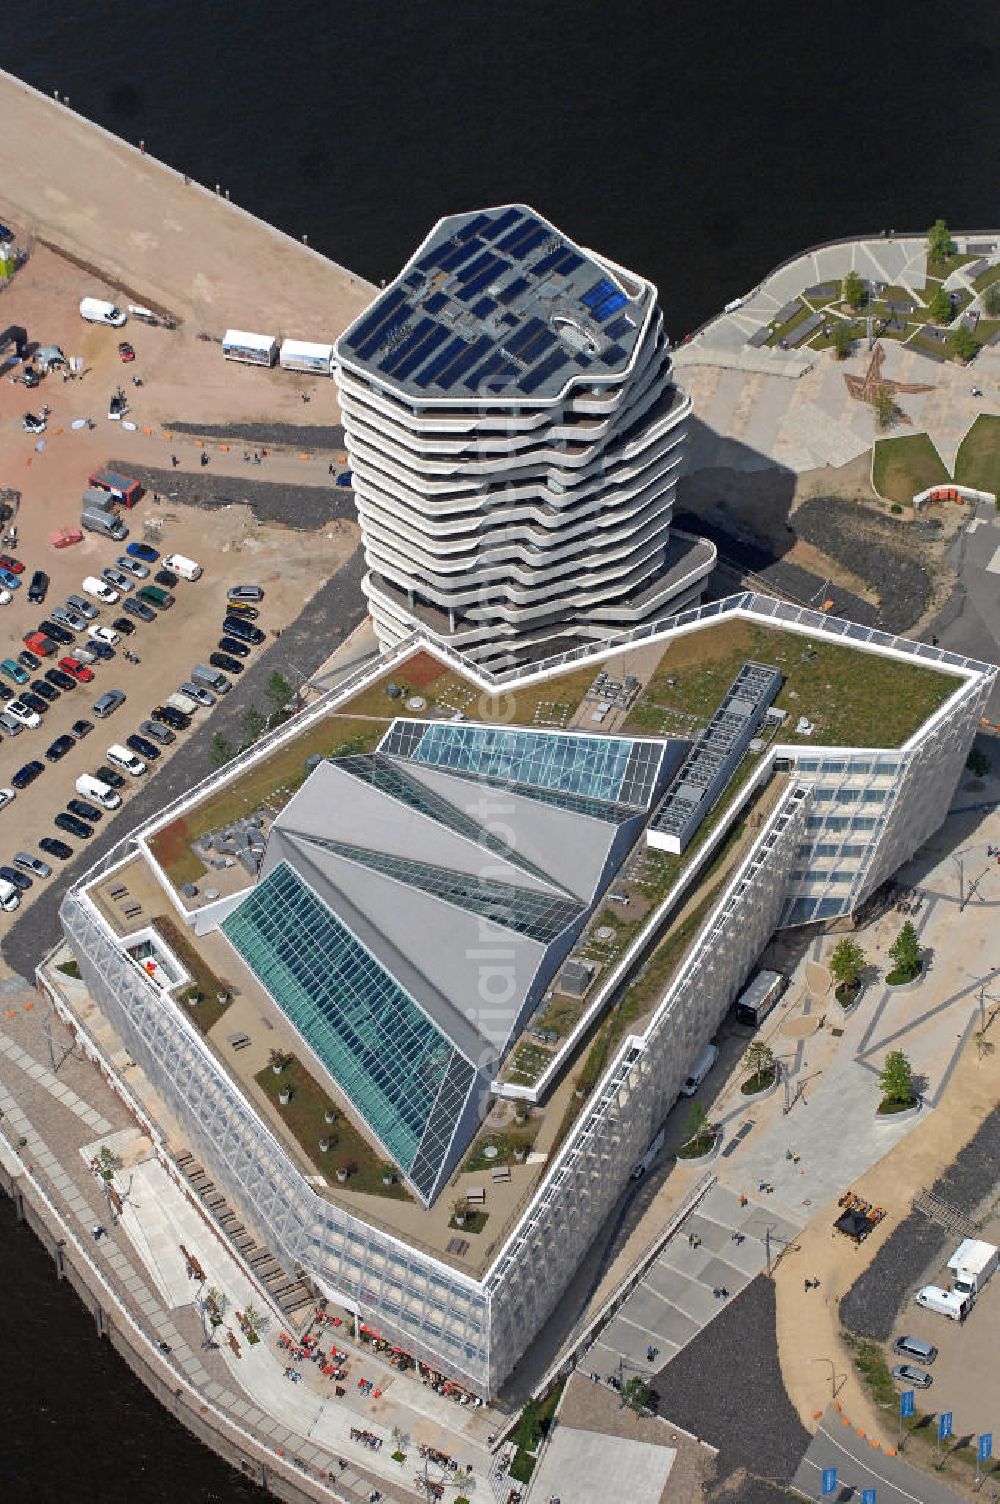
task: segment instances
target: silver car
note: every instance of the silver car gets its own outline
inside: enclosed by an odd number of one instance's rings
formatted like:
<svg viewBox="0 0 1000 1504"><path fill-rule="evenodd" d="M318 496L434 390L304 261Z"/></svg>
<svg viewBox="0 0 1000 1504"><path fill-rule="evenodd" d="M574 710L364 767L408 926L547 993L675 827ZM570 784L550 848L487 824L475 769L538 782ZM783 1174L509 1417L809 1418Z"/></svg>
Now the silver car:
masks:
<svg viewBox="0 0 1000 1504"><path fill-rule="evenodd" d="M135 581L120 570L109 566L101 570L101 578L113 588L122 593L126 593L135 587Z"/></svg>
<svg viewBox="0 0 1000 1504"><path fill-rule="evenodd" d="M116 567L136 579L145 579L149 577L150 571L148 567L139 560L129 555L117 556Z"/></svg>
<svg viewBox="0 0 1000 1504"><path fill-rule="evenodd" d="M138 728L139 734L163 745L168 745L176 740L175 733L163 723L152 719L148 719L141 722Z"/></svg>
<svg viewBox="0 0 1000 1504"><path fill-rule="evenodd" d="M216 697L208 689L189 681L185 681L179 687L179 692L187 696L203 708L211 708L216 702Z"/></svg>
<svg viewBox="0 0 1000 1504"><path fill-rule="evenodd" d="M86 618L68 606L57 605L51 609L50 615L53 620L75 632L81 632L86 630L87 624Z"/></svg>
<svg viewBox="0 0 1000 1504"><path fill-rule="evenodd" d="M52 869L49 864L37 857L27 852L19 851L14 856L13 865L38 878L46 878L52 875Z"/></svg>
<svg viewBox="0 0 1000 1504"><path fill-rule="evenodd" d="M88 621L94 620L98 615L98 609L92 602L77 594L71 594L67 599L67 606L81 615Z"/></svg>

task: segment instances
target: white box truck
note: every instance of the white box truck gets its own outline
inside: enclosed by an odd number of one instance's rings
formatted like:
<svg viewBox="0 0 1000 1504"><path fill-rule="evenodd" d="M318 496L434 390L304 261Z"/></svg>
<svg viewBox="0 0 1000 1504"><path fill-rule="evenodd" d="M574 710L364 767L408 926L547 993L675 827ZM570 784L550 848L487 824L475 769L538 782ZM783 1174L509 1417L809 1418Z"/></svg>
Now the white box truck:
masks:
<svg viewBox="0 0 1000 1504"><path fill-rule="evenodd" d="M966 1238L962 1241L947 1263L947 1267L954 1273L952 1288L954 1293L975 1299L1000 1263L1000 1248L983 1240Z"/></svg>
<svg viewBox="0 0 1000 1504"><path fill-rule="evenodd" d="M644 1154L633 1167L631 1174L632 1180L640 1180L646 1174L665 1142L665 1130L661 1128L651 1141Z"/></svg>
<svg viewBox="0 0 1000 1504"><path fill-rule="evenodd" d="M928 1285L919 1290L915 1297L916 1303L924 1308L945 1316L954 1321L963 1321L971 1307L973 1299L969 1296L961 1295L932 1285Z"/></svg>

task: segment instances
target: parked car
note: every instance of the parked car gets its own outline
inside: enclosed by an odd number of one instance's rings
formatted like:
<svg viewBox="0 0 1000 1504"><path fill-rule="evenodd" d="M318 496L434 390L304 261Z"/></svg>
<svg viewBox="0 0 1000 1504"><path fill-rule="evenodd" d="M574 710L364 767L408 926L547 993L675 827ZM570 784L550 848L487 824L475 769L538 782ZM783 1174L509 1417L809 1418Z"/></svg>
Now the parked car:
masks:
<svg viewBox="0 0 1000 1504"><path fill-rule="evenodd" d="M30 876L14 867L5 864L0 866L0 878L12 885L19 891L26 891L34 885Z"/></svg>
<svg viewBox="0 0 1000 1504"><path fill-rule="evenodd" d="M120 341L117 347L118 354L122 363L132 363L135 359L135 352L130 342L126 341Z"/></svg>
<svg viewBox="0 0 1000 1504"><path fill-rule="evenodd" d="M28 689L21 692L20 700L32 711L39 716L46 714L50 706L46 699L37 695L32 691Z"/></svg>
<svg viewBox="0 0 1000 1504"><path fill-rule="evenodd" d="M67 606L56 606L51 609L51 617L58 623L67 627L74 632L82 632L86 630L87 622L85 617L71 607Z"/></svg>
<svg viewBox="0 0 1000 1504"><path fill-rule="evenodd" d="M90 641L89 651L96 660L103 661L112 660L115 656L115 650L106 643L100 640L94 639Z"/></svg>
<svg viewBox="0 0 1000 1504"><path fill-rule="evenodd" d="M37 659L51 656L57 651L57 643L43 632L37 631L25 635L24 640L29 653L34 654ZM19 660L23 666L31 666L24 663L24 656L19 654Z"/></svg>
<svg viewBox="0 0 1000 1504"><path fill-rule="evenodd" d="M41 838L38 843L39 848L47 854L62 860L68 860L73 854L73 849L66 843L57 838L47 836Z"/></svg>
<svg viewBox="0 0 1000 1504"><path fill-rule="evenodd" d="M252 621L259 618L260 613L257 607L248 603L239 601L227 601L226 614L232 616L238 616Z"/></svg>
<svg viewBox="0 0 1000 1504"><path fill-rule="evenodd" d="M50 703L56 701L60 696L59 690L45 680L39 678L31 681L31 691Z"/></svg>
<svg viewBox="0 0 1000 1504"><path fill-rule="evenodd" d="M29 707L20 696L8 702L5 708L5 714L11 717L26 729L36 729L41 723L41 716Z"/></svg>
<svg viewBox="0 0 1000 1504"><path fill-rule="evenodd" d="M152 715L155 720L162 722L175 730L186 730L191 724L191 718L177 707L170 705L159 705L154 707Z"/></svg>
<svg viewBox="0 0 1000 1504"><path fill-rule="evenodd" d="M127 545L126 554L131 557L149 564L155 563L160 557L159 552L147 544L139 542L133 542Z"/></svg>
<svg viewBox="0 0 1000 1504"><path fill-rule="evenodd" d="M174 731L164 724L154 719L146 719L141 722L138 728L140 735L165 746L173 743L176 739Z"/></svg>
<svg viewBox="0 0 1000 1504"><path fill-rule="evenodd" d="M155 612L144 602L134 597L127 597L123 603L123 609L143 622L151 622L155 620Z"/></svg>
<svg viewBox="0 0 1000 1504"><path fill-rule="evenodd" d="M25 565L21 561L14 556L6 553L0 553L0 567L13 573L19 575L25 571Z"/></svg>
<svg viewBox="0 0 1000 1504"><path fill-rule="evenodd" d="M89 839L93 834L93 827L83 821L76 816L67 812L59 812L54 818L54 823L57 828L75 836L80 839Z"/></svg>
<svg viewBox="0 0 1000 1504"><path fill-rule="evenodd" d="M209 654L209 664L213 667L218 668L231 675L240 675L243 671L243 664L237 659L223 651L215 651Z"/></svg>
<svg viewBox="0 0 1000 1504"><path fill-rule="evenodd" d="M111 587L106 581L95 576L89 576L84 579L82 588L88 594L105 604L115 604L119 598L119 592ZM98 614L94 610L93 615Z"/></svg>
<svg viewBox="0 0 1000 1504"><path fill-rule="evenodd" d="M896 1381L910 1385L916 1388L925 1389L930 1387L933 1382L933 1377L923 1369L910 1364L897 1364L892 1369L892 1376Z"/></svg>
<svg viewBox="0 0 1000 1504"><path fill-rule="evenodd" d="M105 567L101 572L101 577L114 589L121 593L126 593L134 589L134 580L122 571L111 567Z"/></svg>
<svg viewBox="0 0 1000 1504"><path fill-rule="evenodd" d="M67 801L67 809L79 818L94 824L98 823L102 817L102 811L90 802L78 797L74 797Z"/></svg>
<svg viewBox="0 0 1000 1504"><path fill-rule="evenodd" d="M218 643L219 650L231 656L245 658L250 656L251 650L247 644L231 636L223 636Z"/></svg>
<svg viewBox="0 0 1000 1504"><path fill-rule="evenodd" d="M13 599L11 591L4 589L0 589L0 606L10 605Z"/></svg>
<svg viewBox="0 0 1000 1504"><path fill-rule="evenodd" d="M59 660L59 668L65 672L78 682L83 683L91 682L94 677L93 670L73 656L67 656Z"/></svg>
<svg viewBox="0 0 1000 1504"><path fill-rule="evenodd" d="M136 628L135 623L126 616L119 616L113 620L112 625L115 631L122 635L130 636L135 632Z"/></svg>
<svg viewBox="0 0 1000 1504"><path fill-rule="evenodd" d="M180 692L195 700L197 704L203 708L210 708L216 703L216 696L207 688L189 681L185 681L179 687Z"/></svg>
<svg viewBox="0 0 1000 1504"><path fill-rule="evenodd" d="M0 567L0 585L8 590L13 591L19 589L22 583L17 574L13 572Z"/></svg>
<svg viewBox="0 0 1000 1504"><path fill-rule="evenodd" d="M50 865L32 854L22 851L18 851L13 858L13 864L34 877L43 879L51 876L53 870Z"/></svg>
<svg viewBox="0 0 1000 1504"><path fill-rule="evenodd" d="M36 570L32 575L28 590L28 601L38 604L44 602L49 585L49 576L43 570Z"/></svg>
<svg viewBox="0 0 1000 1504"><path fill-rule="evenodd" d="M70 645L74 640L74 634L62 624L46 619L40 623L38 632L60 645Z"/></svg>
<svg viewBox="0 0 1000 1504"><path fill-rule="evenodd" d="M14 691L9 688L0 682L0 703L5 703L14 697Z"/></svg>
<svg viewBox="0 0 1000 1504"><path fill-rule="evenodd" d="M93 777L115 790L122 788L127 781L120 773L106 765L101 765L95 771Z"/></svg>
<svg viewBox="0 0 1000 1504"><path fill-rule="evenodd" d="M45 678L48 682L59 690L64 691L70 690L75 687L76 680L60 668L54 668L46 671Z"/></svg>
<svg viewBox="0 0 1000 1504"><path fill-rule="evenodd" d="M11 788L4 788L0 790L0 809L5 807L14 800L16 796L15 789Z"/></svg>
<svg viewBox="0 0 1000 1504"><path fill-rule="evenodd" d="M51 762L56 762L62 759L72 748L75 744L75 738L67 734L63 734L54 740L47 749L45 753L46 759Z"/></svg>
<svg viewBox="0 0 1000 1504"><path fill-rule="evenodd" d="M82 740L94 730L93 723L85 719L79 719L74 721L71 727L71 732L78 740Z"/></svg>
<svg viewBox="0 0 1000 1504"><path fill-rule="evenodd" d="M174 604L175 598L171 593L158 586L147 586L140 587L137 593L137 598L159 611L167 610Z"/></svg>
<svg viewBox="0 0 1000 1504"><path fill-rule="evenodd" d="M164 568L157 571L153 577L156 585L172 590L178 583L178 576L168 569Z"/></svg>
<svg viewBox="0 0 1000 1504"><path fill-rule="evenodd" d="M133 733L125 738L126 747L139 756L149 761L156 761L161 755L158 747L147 738L137 733Z"/></svg>
<svg viewBox="0 0 1000 1504"><path fill-rule="evenodd" d="M6 677L19 686L26 684L29 679L29 675L21 665L11 658L4 658L0 663L0 670Z"/></svg>
<svg viewBox="0 0 1000 1504"><path fill-rule="evenodd" d="M22 790L30 786L45 769L44 762L33 760L20 767L12 776L11 781L15 790Z"/></svg>
<svg viewBox="0 0 1000 1504"><path fill-rule="evenodd" d="M256 585L248 584L241 584L229 588L227 595L228 601L259 602L264 599L264 592L262 588Z"/></svg>
<svg viewBox="0 0 1000 1504"><path fill-rule="evenodd" d="M26 649L18 653L17 660L23 667L29 670L34 671L41 668L41 662L39 657L35 655L32 651Z"/></svg>
<svg viewBox="0 0 1000 1504"><path fill-rule="evenodd" d="M66 605L76 611L88 621L92 621L96 619L99 613L98 608L94 606L92 602L79 594L71 594L67 599Z"/></svg>
<svg viewBox="0 0 1000 1504"><path fill-rule="evenodd" d="M98 718L107 718L125 702L126 698L125 692L117 689L112 689L101 695L94 704L93 711Z"/></svg>
<svg viewBox="0 0 1000 1504"><path fill-rule="evenodd" d="M150 569L138 559L127 554L117 557L116 562L117 568L135 579L145 579L149 577Z"/></svg>
<svg viewBox="0 0 1000 1504"><path fill-rule="evenodd" d="M223 622L223 631L253 645L257 645L265 641L265 634L261 629L237 616L227 615Z"/></svg>

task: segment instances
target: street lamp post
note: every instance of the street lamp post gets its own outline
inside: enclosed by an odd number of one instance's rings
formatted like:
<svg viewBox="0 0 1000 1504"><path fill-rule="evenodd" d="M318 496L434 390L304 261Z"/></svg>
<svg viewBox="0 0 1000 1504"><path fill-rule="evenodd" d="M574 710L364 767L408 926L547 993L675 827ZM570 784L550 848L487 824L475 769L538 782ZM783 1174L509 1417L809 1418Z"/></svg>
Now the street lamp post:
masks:
<svg viewBox="0 0 1000 1504"><path fill-rule="evenodd" d="M834 1361L832 1358L825 1356L818 1356L810 1359L809 1362L827 1362L830 1366L830 1374L832 1394L832 1399L836 1400L837 1387L836 1386L836 1373Z"/></svg>

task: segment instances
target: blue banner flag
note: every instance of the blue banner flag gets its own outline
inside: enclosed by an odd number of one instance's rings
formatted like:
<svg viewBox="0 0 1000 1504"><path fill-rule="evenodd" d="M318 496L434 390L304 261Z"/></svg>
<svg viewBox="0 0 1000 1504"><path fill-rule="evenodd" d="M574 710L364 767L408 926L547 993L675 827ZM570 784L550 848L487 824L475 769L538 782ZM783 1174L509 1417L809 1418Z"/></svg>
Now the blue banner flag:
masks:
<svg viewBox="0 0 1000 1504"><path fill-rule="evenodd" d="M825 1498L834 1493L837 1488L837 1469L834 1467L828 1467L823 1469L822 1474L822 1493Z"/></svg>
<svg viewBox="0 0 1000 1504"><path fill-rule="evenodd" d="M990 1458L992 1454L992 1433L981 1433L978 1439L978 1456L981 1462Z"/></svg>
<svg viewBox="0 0 1000 1504"><path fill-rule="evenodd" d="M915 1404L915 1391L909 1390L901 1392L900 1399L900 1416L905 1418L914 1414Z"/></svg>
<svg viewBox="0 0 1000 1504"><path fill-rule="evenodd" d="M942 1441L949 1438L952 1434L953 1412L942 1412L939 1416L938 1440Z"/></svg>
<svg viewBox="0 0 1000 1504"><path fill-rule="evenodd" d="M861 1496L861 1504L876 1504L876 1490L872 1488L863 1490Z"/></svg>

